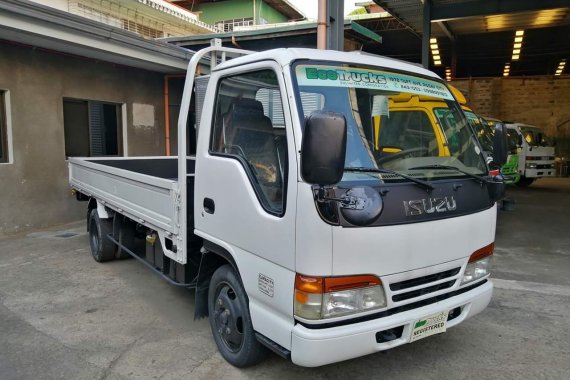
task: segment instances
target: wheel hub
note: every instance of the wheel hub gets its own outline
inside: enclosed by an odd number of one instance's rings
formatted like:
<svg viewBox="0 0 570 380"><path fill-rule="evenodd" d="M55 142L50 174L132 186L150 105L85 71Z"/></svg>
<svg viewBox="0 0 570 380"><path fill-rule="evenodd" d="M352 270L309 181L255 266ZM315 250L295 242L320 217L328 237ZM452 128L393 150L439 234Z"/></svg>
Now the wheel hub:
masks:
<svg viewBox="0 0 570 380"><path fill-rule="evenodd" d="M243 343L243 312L238 299L232 288L225 283L219 290L215 304L214 316L216 328L220 338L228 348L233 352L239 351Z"/></svg>

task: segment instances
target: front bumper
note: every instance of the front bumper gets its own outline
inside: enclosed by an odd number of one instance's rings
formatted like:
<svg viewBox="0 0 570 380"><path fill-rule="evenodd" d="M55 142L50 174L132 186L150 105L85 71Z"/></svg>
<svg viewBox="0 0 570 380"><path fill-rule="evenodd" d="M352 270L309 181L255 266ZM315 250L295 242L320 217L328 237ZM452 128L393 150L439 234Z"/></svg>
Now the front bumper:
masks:
<svg viewBox="0 0 570 380"><path fill-rule="evenodd" d="M392 348L409 342L412 327L417 320L442 311L450 310L461 307L461 314L447 323L447 329L454 326L484 310L489 303L493 292L493 284L488 280L486 283L469 291L439 302L386 317L368 321L335 327L319 329L310 329L299 324L293 328L292 337L291 359L295 364L308 367L315 367L358 357ZM384 343L378 343L376 337L378 332L393 328L403 326L403 331L400 338Z"/></svg>
<svg viewBox="0 0 570 380"><path fill-rule="evenodd" d="M551 168L528 169L530 168L525 169L524 176L528 178L529 178L551 177L556 176L556 170L552 164Z"/></svg>

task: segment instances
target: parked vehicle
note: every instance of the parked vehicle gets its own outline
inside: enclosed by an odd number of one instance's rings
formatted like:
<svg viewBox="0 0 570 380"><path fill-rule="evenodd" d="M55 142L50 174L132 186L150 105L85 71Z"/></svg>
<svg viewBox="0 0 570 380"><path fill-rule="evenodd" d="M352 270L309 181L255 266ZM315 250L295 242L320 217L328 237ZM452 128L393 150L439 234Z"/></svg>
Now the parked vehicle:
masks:
<svg viewBox="0 0 570 380"><path fill-rule="evenodd" d="M377 352L441 333L481 312L491 300L493 286L488 277L495 239L496 201L504 185L491 177L483 155L458 104L442 80L433 73L415 65L372 55L305 49L281 49L255 53L230 48L210 47L195 54L189 65L178 124L178 157L139 157L69 158L70 182L79 200L88 201L88 225L92 255L99 263L131 254L171 283L195 289L195 317L208 316L216 345L227 362L239 367L255 364L270 350L303 366L318 366ZM407 94L436 97L445 109L437 129L421 115L392 112L394 100ZM198 126L186 126L192 99L196 100ZM196 152L188 150L188 133L197 134ZM499 147L505 139L506 130L499 125L495 138ZM196 76L199 63L204 74L208 61L212 66L209 75ZM445 134L453 143L444 146L436 136ZM506 159L506 150L496 152L497 159Z"/></svg>
<svg viewBox="0 0 570 380"><path fill-rule="evenodd" d="M401 94L397 97L391 97L390 110L395 113L401 113L401 115L406 115L421 114L423 118L424 128L433 129L437 143L437 147L441 155L449 155L448 149L449 144L456 144L453 137L453 133L446 135L446 131L453 131L449 128L440 128L445 125L445 118L452 117L446 104L440 99L431 96L412 94ZM467 102L464 96L458 89L453 86L448 84L449 89L460 105L466 117L466 119L474 130L478 141L488 164L491 164L493 160L493 136L494 130L489 126L467 106ZM387 151L393 150L393 148L388 146ZM432 128L427 127L429 122Z"/></svg>
<svg viewBox="0 0 570 380"><path fill-rule="evenodd" d="M501 168L501 172L505 177L505 184L516 184L520 181L520 176L518 168L519 166L519 155L522 148L522 137L512 129L508 129L507 132L508 150L509 152L506 163ZM484 124L489 126L485 129L489 135L491 139L495 128L498 123L502 123L501 120L485 116L480 118Z"/></svg>
<svg viewBox="0 0 570 380"><path fill-rule="evenodd" d="M554 143L552 139L545 134L543 130L535 126L519 123L506 123L508 129L520 136L521 147L521 151L518 162L518 171L520 175L520 179L517 185L525 187L533 183L536 179L544 177L555 176L556 172L554 163L555 155Z"/></svg>

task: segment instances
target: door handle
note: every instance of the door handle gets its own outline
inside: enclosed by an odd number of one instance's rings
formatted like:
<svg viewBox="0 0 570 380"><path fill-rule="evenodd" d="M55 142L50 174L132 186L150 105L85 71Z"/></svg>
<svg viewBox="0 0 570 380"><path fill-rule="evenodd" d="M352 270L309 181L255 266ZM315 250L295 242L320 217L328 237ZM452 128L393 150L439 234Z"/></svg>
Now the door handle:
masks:
<svg viewBox="0 0 570 380"><path fill-rule="evenodd" d="M214 214L215 210L215 203L213 199L209 198L204 198L203 203L204 211L210 214Z"/></svg>

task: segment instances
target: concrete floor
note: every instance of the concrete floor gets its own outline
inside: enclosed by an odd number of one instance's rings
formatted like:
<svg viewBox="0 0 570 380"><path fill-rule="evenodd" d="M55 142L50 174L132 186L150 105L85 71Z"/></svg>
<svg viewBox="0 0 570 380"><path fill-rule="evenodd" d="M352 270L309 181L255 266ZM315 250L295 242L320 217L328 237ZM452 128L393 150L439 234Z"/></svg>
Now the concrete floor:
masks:
<svg viewBox="0 0 570 380"><path fill-rule="evenodd" d="M365 379L376 378L421 379L570 379L570 178L555 178L537 182L527 189L512 189L509 194L516 202L516 211L499 213L494 270L495 294L488 310L444 334L388 351L341 363L314 369L302 368L275 356L253 368L241 370L228 365L217 352L207 320L193 321L193 293L169 285L134 260L97 264L91 258L83 222L0 240L0 379L94 379L155 378L178 379L258 378ZM66 238L66 233L77 234Z"/></svg>

